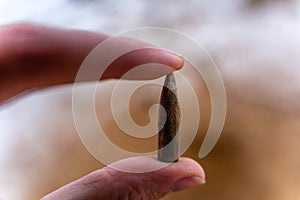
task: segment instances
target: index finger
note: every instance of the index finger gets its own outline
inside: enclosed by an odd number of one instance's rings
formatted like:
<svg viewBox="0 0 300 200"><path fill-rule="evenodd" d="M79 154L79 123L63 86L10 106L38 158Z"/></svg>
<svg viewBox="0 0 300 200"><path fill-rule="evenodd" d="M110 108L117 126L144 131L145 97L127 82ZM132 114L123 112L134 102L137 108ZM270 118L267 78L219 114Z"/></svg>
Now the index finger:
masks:
<svg viewBox="0 0 300 200"><path fill-rule="evenodd" d="M25 90L32 88L39 88L51 86L59 84L73 83L75 79L77 72L81 64L90 51L100 43L110 36L104 34L85 31L60 29L30 24L13 24L9 25L0 26L0 101L5 100ZM183 64L183 59L179 56L172 52L165 50L153 48L130 52L122 56L111 64L101 79L116 78L120 78L126 72L138 65L146 63L156 63L166 65L175 70L180 69ZM160 68L153 68L152 78L156 78L170 72L170 71ZM118 48L124 45L133 45L140 44L141 41L131 40L123 40L113 48Z"/></svg>

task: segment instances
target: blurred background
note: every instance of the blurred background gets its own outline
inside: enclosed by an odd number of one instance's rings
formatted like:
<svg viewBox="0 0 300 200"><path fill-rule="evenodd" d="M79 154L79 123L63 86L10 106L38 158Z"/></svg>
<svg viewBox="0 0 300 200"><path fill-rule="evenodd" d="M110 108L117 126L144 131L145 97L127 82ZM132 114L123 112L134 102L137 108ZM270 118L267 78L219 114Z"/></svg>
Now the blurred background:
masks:
<svg viewBox="0 0 300 200"><path fill-rule="evenodd" d="M210 119L210 101L206 86L200 77L190 76L198 95L201 112L201 120L196 140L184 155L196 159L204 167L207 177L207 185L169 195L163 199L200 199L211 200L220 199L295 200L300 199L300 81L300 2L296 0L220 0L214 1L202 0L178 1L154 0L150 1L140 0L111 1L105 0L57 0L47 1L29 0L25 1L19 0L12 1L0 0L0 24L25 21L67 28L74 28L114 34L137 27L156 26L174 29L182 32L193 38L207 49L219 68L223 77L226 89L228 102L226 123L220 139L211 153L203 159L196 158ZM0 196L6 200L37 199L69 182L103 166L89 154L80 141L76 132L72 116L71 86L63 86L35 92L0 107ZM148 107L157 101L157 97L149 94L148 90L137 95L132 113L133 118L140 124L145 124L148 119ZM97 96L103 100L95 106L100 114L110 105L110 95L115 81L105 81L98 87ZM125 140L119 141L115 135L120 132L113 120L111 115L107 114L102 120L104 128L110 130L112 140L120 146L129 146L130 141Z"/></svg>

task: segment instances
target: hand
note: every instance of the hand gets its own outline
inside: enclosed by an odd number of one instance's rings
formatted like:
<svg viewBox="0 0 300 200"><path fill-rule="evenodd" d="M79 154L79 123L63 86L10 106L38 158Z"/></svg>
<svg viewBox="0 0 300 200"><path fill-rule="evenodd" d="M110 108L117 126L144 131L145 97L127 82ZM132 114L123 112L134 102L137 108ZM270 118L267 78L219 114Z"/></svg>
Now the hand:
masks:
<svg viewBox="0 0 300 200"><path fill-rule="evenodd" d="M6 101L18 94L33 88L42 88L60 84L73 83L77 72L83 60L94 47L109 36L85 31L63 30L27 24L14 24L8 25L0 26L0 103ZM204 171L198 163L188 158L181 158L178 162L156 171L145 173L127 173L116 170L109 166L94 172L63 187L52 193L44 197L44 199L77 199L158 199L172 191L176 191L203 184L205 179ZM174 70L180 69L183 64L183 59L175 54L168 51L154 48L135 51L125 54L112 63L111 70L107 70L102 79L115 78L120 78L125 72L138 65L146 63L159 63L169 66ZM136 167L144 168L158 161L150 157L136 157L117 162L128 166L133 165ZM166 70L157 68L150 69L149 78L156 78L170 72ZM132 40L126 44L126 41L120 41L120 45L132 45L132 42L141 42Z"/></svg>

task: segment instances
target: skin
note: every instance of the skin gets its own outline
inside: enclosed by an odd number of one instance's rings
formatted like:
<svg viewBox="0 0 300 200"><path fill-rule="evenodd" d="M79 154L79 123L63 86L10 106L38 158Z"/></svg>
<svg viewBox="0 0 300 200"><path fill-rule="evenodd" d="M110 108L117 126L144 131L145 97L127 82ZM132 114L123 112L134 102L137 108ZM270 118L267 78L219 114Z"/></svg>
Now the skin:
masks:
<svg viewBox="0 0 300 200"><path fill-rule="evenodd" d="M24 24L13 24L0 26L0 103L5 104L12 98L21 93L35 89L48 87L61 84L73 83L79 68L84 59L93 48L98 44L110 36L103 34L74 30L64 30L23 23ZM159 170L146 173L130 173L119 171L113 168L114 164L95 171L63 187L44 197L45 200L62 199L72 199L76 200L93 199L147 199L151 200L158 199L171 192L189 188L205 183L205 175L201 166L196 162L187 158L180 158L179 162L171 164ZM138 65L148 63L156 63L166 65L172 68L155 67L146 72L150 75L147 79L157 78L174 70L180 69L183 65L183 59L174 53L169 51L155 48L145 44L151 48L133 51L125 54L112 63L101 78L101 80L114 78L115 79L120 78L127 71ZM142 169L147 167L152 163L159 162L149 157L137 157L135 158L122 160L117 164L138 167ZM120 47L126 45L141 45L141 41L138 41L121 38L117 43Z"/></svg>

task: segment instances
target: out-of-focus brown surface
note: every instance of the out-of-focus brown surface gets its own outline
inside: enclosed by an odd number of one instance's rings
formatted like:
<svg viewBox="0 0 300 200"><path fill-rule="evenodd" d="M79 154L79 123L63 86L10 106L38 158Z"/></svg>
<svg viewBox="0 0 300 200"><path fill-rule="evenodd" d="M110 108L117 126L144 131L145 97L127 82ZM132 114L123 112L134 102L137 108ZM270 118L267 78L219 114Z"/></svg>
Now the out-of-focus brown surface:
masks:
<svg viewBox="0 0 300 200"><path fill-rule="evenodd" d="M210 102L208 92L203 81L191 72L187 72L197 93L201 110L201 120L197 138L184 156L192 157L201 163L206 172L207 183L203 186L169 195L163 199L203 199L207 200L224 199L291 200L300 199L300 141L300 105L299 101L300 91L300 63L299 58L300 42L299 17L292 1L277 4L268 8L255 1L251 1L252 10L248 10L242 15L232 16L221 21L211 19L210 23L206 23L201 26L193 26L196 21L186 19L182 21L183 26L207 48L220 70L224 79L227 95L227 116L225 126L219 141L211 153L203 159L196 158L210 119ZM62 88L32 94L5 107L1 107L0 118L1 147L0 160L0 195L7 199L36 199L69 182L103 166L91 156L81 143L76 131L72 117L71 98L72 88ZM121 148L143 152L151 150L157 146L155 138L143 141L125 137L112 119L110 108L110 95L115 82L109 81L104 83L98 88L96 109L103 128L110 133L109 138ZM135 102L131 102L130 108L133 119L141 126L149 123L148 109L159 99L159 87L149 87L134 94ZM140 142L138 147L134 145Z"/></svg>

